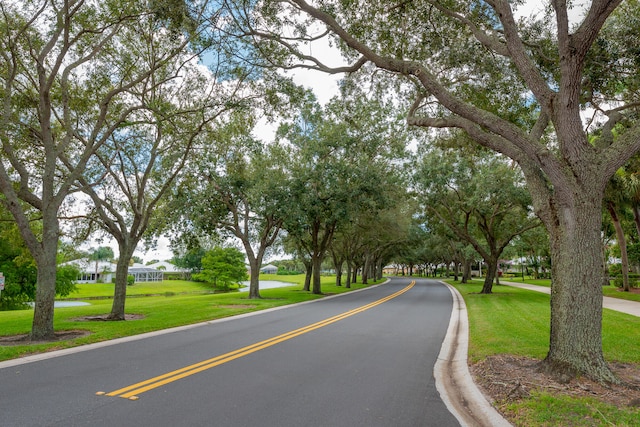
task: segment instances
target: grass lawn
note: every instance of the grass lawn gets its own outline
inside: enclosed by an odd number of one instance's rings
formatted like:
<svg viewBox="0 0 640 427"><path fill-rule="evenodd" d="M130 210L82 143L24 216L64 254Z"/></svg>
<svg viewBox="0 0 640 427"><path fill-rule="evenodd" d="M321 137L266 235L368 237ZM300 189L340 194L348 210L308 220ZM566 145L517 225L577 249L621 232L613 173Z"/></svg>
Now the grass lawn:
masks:
<svg viewBox="0 0 640 427"><path fill-rule="evenodd" d="M212 293L216 290L210 284L180 280L167 280L160 282L139 282L133 285L127 287L127 295L136 297L139 296L156 296L171 293L175 295L179 294ZM114 293L114 283L90 283L88 284L77 284L77 291L64 298L59 298L59 300L77 300L107 298L112 298Z"/></svg>
<svg viewBox="0 0 640 427"><path fill-rule="evenodd" d="M469 354L470 363L474 363L493 355L508 354L543 359L548 353L550 312L549 295L537 292L506 286L494 286L492 295L479 294L483 283L477 280L465 285L450 281L462 295L467 305L470 331ZM617 407L577 398L551 396L544 393L540 393L511 405L511 410L518 413L529 414L522 425L535 426L572 425L640 425L640 412L639 408ZM605 309L603 315L603 349L605 357L609 362L619 362L640 364L640 318ZM600 423L592 418L585 424L576 421L576 419L584 420L583 412L603 414L608 421Z"/></svg>
<svg viewBox="0 0 640 427"><path fill-rule="evenodd" d="M618 298L623 299L640 302L640 293L632 292L624 292L619 288L611 284L611 285L602 287L603 292L603 296ZM525 276L524 282L521 277L507 277L500 279L503 281L508 281L518 283L524 283L548 287L552 286L551 285L551 279L533 279L527 276Z"/></svg>
<svg viewBox="0 0 640 427"><path fill-rule="evenodd" d="M67 299L79 299L89 302L89 306L55 308L54 327L57 332L68 330L84 330L92 332L87 337L53 343L26 345L0 345L0 361L36 353L65 348L163 329L206 321L289 304L321 298L322 296L302 291L303 275L291 276L263 275L260 280L275 280L292 283L291 287L261 290L262 299L248 299L247 293L211 293L212 288L200 283L181 281L173 281L141 283L127 288L128 294L133 297L126 300L126 314L142 314L143 319L120 322L90 321L79 321L78 318L108 314L111 309L113 289L113 284L80 284L78 292L68 296ZM3 336L30 333L33 310L0 311L0 322ZM360 283L352 285L351 289L335 286L335 277L322 277L322 290L325 295L345 292L366 287ZM135 298L135 295L154 295Z"/></svg>

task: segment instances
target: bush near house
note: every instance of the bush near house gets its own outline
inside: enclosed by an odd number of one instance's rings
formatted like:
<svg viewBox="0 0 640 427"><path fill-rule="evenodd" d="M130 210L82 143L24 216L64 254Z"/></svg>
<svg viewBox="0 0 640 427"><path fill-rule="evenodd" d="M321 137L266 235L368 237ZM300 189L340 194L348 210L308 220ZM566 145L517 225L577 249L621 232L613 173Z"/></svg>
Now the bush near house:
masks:
<svg viewBox="0 0 640 427"><path fill-rule="evenodd" d="M638 286L638 279L640 276L639 274L631 273L629 273L629 286L633 288L639 287ZM623 279L622 274L618 274L614 276L613 284L617 287L622 288L623 286Z"/></svg>
<svg viewBox="0 0 640 427"><path fill-rule="evenodd" d="M302 273L295 270L290 270L283 267L279 267L277 273L277 275L295 275L302 274Z"/></svg>

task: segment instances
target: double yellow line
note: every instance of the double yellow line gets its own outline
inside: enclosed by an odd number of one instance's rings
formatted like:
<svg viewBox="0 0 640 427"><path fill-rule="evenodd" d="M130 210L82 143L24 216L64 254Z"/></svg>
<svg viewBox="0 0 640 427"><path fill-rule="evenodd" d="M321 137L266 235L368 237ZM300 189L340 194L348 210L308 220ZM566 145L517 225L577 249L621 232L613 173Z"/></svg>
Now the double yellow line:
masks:
<svg viewBox="0 0 640 427"><path fill-rule="evenodd" d="M413 280L408 286L395 293L371 303L349 311L324 320L251 345L233 351L156 377L107 393L103 392L97 392L96 395L116 396L131 400L137 400L140 394L178 380L198 373L277 344L336 322L374 307L392 299L406 292L416 284Z"/></svg>

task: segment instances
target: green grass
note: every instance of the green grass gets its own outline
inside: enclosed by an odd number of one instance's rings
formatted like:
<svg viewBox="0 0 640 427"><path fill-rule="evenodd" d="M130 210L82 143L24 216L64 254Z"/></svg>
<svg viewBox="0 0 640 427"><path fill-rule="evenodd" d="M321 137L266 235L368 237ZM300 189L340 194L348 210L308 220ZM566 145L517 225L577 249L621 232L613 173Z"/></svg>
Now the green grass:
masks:
<svg viewBox="0 0 640 427"><path fill-rule="evenodd" d="M622 299L640 302L640 294L638 293L624 292L620 290L622 289L615 286L611 285L609 286L603 286L603 295L608 297L612 297Z"/></svg>
<svg viewBox="0 0 640 427"><path fill-rule="evenodd" d="M139 282L133 285L127 287L127 296L142 296L163 295L168 292L176 294L210 293L214 292L214 288L210 284L194 282L182 280L169 280L161 282ZM114 293L114 284L110 283L92 283L88 284L77 284L77 291L60 300L80 300L92 298L112 298Z"/></svg>
<svg viewBox="0 0 640 427"><path fill-rule="evenodd" d="M480 294L482 283L477 281L464 285L450 281L463 295L468 310L470 333L469 356L472 364L490 355L501 354L513 354L543 359L548 350L550 314L549 295L537 292L502 285L493 287L493 294L489 295ZM640 318L611 310L605 309L603 315L603 349L607 360L634 363L640 363Z"/></svg>
<svg viewBox="0 0 640 427"><path fill-rule="evenodd" d="M449 280L460 292L467 304L470 331L469 358L472 364L492 355L505 354L525 356L540 359L545 358L549 345L549 326L550 318L549 295L537 292L506 286L494 286L492 295L479 294L482 287L481 280L463 285ZM518 425L529 426L582 425L640 425L638 408L618 407L603 404L596 401L568 397L554 396L542 393L509 405L507 410L517 415ZM605 357L609 362L640 363L640 318L605 309L603 313L603 349Z"/></svg>
<svg viewBox="0 0 640 427"><path fill-rule="evenodd" d="M524 281L521 276L517 276L513 277L501 277L499 281L505 281L519 283L525 283L537 285L542 286L550 287L551 281L550 279L535 279L530 276L525 276Z"/></svg>
<svg viewBox="0 0 640 427"><path fill-rule="evenodd" d="M616 298L640 302L640 293L622 292L621 289L611 284L612 285L602 287L603 292L603 296L611 297ZM552 286L551 285L551 279L533 279L525 275L525 280L523 281L521 277L507 277L500 279L503 281L508 281L518 283L524 283L548 287Z"/></svg>
<svg viewBox="0 0 640 427"><path fill-rule="evenodd" d="M473 281L472 284L462 285L453 283L463 296L468 310L470 334L469 353L470 361L474 363L485 358L490 355L504 353L530 356L539 358L544 356L548 347L549 321L550 312L548 295L506 286L493 286L493 294L489 295L480 294L482 287L481 281Z"/></svg>
<svg viewBox="0 0 640 427"><path fill-rule="evenodd" d="M297 284L303 286L305 278L305 274L293 275L288 275L266 274L260 274L260 280L269 281L277 281L290 283ZM334 275L329 276L323 275L321 278L321 283L322 287L335 285L335 280L336 280ZM343 276L343 286L345 280Z"/></svg>
<svg viewBox="0 0 640 427"><path fill-rule="evenodd" d="M532 398L520 403L513 403L506 406L506 410L518 416L516 426L572 426L576 427L607 426L638 426L640 422L640 408L619 408L610 404L606 404L592 398L574 398L566 396L557 396L544 393L532 393Z"/></svg>
<svg viewBox="0 0 640 427"><path fill-rule="evenodd" d="M0 346L0 361L37 353L70 347L216 319L259 310L321 298L322 296L302 291L303 276L261 276L261 280L276 280L293 283L291 287L261 290L262 299L248 299L247 293L203 293L208 287L193 282L173 281L139 284L128 288L128 294L149 295L153 296L128 298L126 304L126 314L142 314L144 319L121 322L89 321L78 321L80 317L104 315L110 313L112 300L104 298L90 299L95 296L102 297L109 296L105 292L110 288L113 293L113 285L99 284L80 285L78 295L83 295L90 306L55 308L54 327L55 331L76 330L91 331L90 335L78 339L45 344L31 345ZM33 310L0 311L0 323L2 327L2 335L26 334L30 332ZM322 290L325 295L347 292L350 289L335 286L335 279L331 277L322 277ZM352 286L351 290L367 287L359 283ZM72 293L68 298L77 299ZM95 290L94 295L89 290Z"/></svg>

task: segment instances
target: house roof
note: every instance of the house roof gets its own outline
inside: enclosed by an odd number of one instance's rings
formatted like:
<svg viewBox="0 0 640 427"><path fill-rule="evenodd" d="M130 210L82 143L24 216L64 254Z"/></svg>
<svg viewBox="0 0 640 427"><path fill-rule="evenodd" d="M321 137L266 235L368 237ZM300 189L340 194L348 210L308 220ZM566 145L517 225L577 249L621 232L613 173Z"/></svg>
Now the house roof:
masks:
<svg viewBox="0 0 640 427"><path fill-rule="evenodd" d="M182 272L186 270L182 269L171 263L166 261L161 261L145 266L168 272Z"/></svg>
<svg viewBox="0 0 640 427"><path fill-rule="evenodd" d="M88 259L89 258L82 258L63 263L60 265L71 265L75 266L83 272L95 273L96 269L96 262ZM97 272L111 272L115 271L115 264L107 261L98 261L97 266Z"/></svg>
<svg viewBox="0 0 640 427"><path fill-rule="evenodd" d="M96 262L88 259L89 258L82 258L63 263L60 265L73 265L80 269L83 273L94 273L96 270ZM128 267L128 272L156 272L160 271L156 266L157 264L147 266L139 263L135 263ZM99 261L97 270L101 273L104 272L116 272L116 264L105 261ZM164 271L172 271L168 269Z"/></svg>
<svg viewBox="0 0 640 427"><path fill-rule="evenodd" d="M160 272L160 270L153 268L150 266L141 266L139 263L136 267L135 263L134 266L130 266L128 269L128 273L133 273L154 272Z"/></svg>

